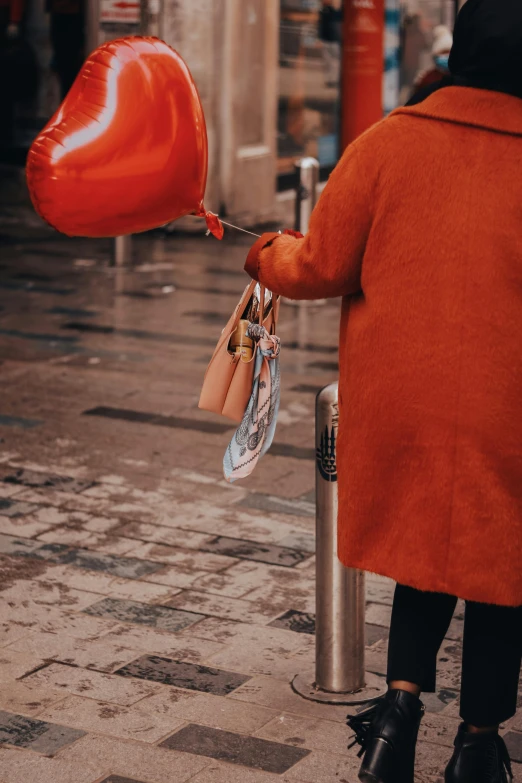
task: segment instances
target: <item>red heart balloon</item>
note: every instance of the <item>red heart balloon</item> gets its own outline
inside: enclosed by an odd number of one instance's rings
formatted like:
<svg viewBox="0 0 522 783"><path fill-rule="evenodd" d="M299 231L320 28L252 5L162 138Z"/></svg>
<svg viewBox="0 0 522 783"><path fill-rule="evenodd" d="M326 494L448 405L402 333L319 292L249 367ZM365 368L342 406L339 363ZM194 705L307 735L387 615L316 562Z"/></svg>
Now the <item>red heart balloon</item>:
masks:
<svg viewBox="0 0 522 783"><path fill-rule="evenodd" d="M148 37L132 37L112 41L101 46L88 58L61 107L34 142L29 153L26 172L32 201L39 215L60 232L73 236L102 237L123 235L153 229L191 212L206 217L213 233L222 237L222 227L209 212L206 216L203 204L208 166L208 149L205 119L197 90L188 68L180 56L161 40Z"/></svg>

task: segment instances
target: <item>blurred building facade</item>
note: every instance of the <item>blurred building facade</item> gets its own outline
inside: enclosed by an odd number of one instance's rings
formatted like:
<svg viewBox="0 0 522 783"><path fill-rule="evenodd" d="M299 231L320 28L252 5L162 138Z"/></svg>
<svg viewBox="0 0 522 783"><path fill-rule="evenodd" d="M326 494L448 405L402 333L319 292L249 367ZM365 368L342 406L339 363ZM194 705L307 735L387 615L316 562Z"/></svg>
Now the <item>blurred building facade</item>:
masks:
<svg viewBox="0 0 522 783"><path fill-rule="evenodd" d="M41 74L39 93L31 106L18 106L18 139L26 146L57 107L61 98L51 31L53 5L72 3L80 7L85 21L84 56L103 41L123 35L145 33L160 36L186 59L198 86L207 119L210 155L207 206L246 224L291 215L294 161L307 154L319 159L323 182L339 158L339 130L343 0L25 0L25 14L22 32L36 52ZM386 113L407 98L417 73L430 64L433 27L442 23L452 26L458 0L386 0L386 32L383 56L383 106Z"/></svg>

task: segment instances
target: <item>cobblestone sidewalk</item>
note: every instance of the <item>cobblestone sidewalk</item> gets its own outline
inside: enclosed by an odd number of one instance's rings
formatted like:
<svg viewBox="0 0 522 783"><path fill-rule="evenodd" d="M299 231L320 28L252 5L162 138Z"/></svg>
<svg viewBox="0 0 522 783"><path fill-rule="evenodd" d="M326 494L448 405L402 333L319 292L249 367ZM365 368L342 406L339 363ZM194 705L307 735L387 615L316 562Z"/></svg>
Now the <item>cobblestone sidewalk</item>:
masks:
<svg viewBox="0 0 522 783"><path fill-rule="evenodd" d="M3 389L0 416L0 783L356 783L359 762L349 743L345 708L314 704L294 695L290 683L296 674L314 666L314 498L313 423L315 391L336 377L337 305L301 313L286 305L281 322L283 383L282 409L275 447L250 480L232 488L221 480L220 462L233 430L226 422L196 410L201 377L215 341L245 282L240 269L247 245L230 239L223 245L200 239L156 236L137 239L134 271L115 272L107 266L108 244L56 238L19 205L0 219L0 353ZM428 697L418 756L418 783L439 783L459 723L457 702L462 616L457 614L440 655L439 693ZM367 578L367 669L383 676L393 587L385 578ZM522 781L522 718L505 727L518 781Z"/></svg>

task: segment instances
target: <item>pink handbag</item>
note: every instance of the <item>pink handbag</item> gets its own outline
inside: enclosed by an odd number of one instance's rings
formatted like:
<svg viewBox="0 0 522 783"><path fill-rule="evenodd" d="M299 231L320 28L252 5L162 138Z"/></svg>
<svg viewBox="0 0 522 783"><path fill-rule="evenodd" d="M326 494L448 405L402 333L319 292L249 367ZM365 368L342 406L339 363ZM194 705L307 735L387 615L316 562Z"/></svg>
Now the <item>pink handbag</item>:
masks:
<svg viewBox="0 0 522 783"><path fill-rule="evenodd" d="M240 301L222 333L206 372L198 408L222 415L236 422L241 422L252 393L256 352L260 349L258 344L245 338L237 335L242 326L241 322L256 322L264 327L271 336L275 334L280 302L280 298L274 296L253 280L246 288ZM264 302L263 308L259 302Z"/></svg>

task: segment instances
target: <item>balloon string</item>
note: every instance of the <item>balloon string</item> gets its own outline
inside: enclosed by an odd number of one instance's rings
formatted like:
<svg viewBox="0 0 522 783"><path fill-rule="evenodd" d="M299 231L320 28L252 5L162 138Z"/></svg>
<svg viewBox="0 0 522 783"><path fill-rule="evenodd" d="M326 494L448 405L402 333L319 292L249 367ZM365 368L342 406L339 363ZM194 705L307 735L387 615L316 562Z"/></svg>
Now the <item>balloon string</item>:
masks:
<svg viewBox="0 0 522 783"><path fill-rule="evenodd" d="M255 237L260 238L261 235L258 234L234 225L225 221L220 218L222 224L234 229L250 235Z"/></svg>
<svg viewBox="0 0 522 783"><path fill-rule="evenodd" d="M225 221L220 218L219 219L222 224L241 232L248 234L257 238L260 238L261 235L250 231ZM192 214L188 216L198 218L205 217L202 215L196 215Z"/></svg>

